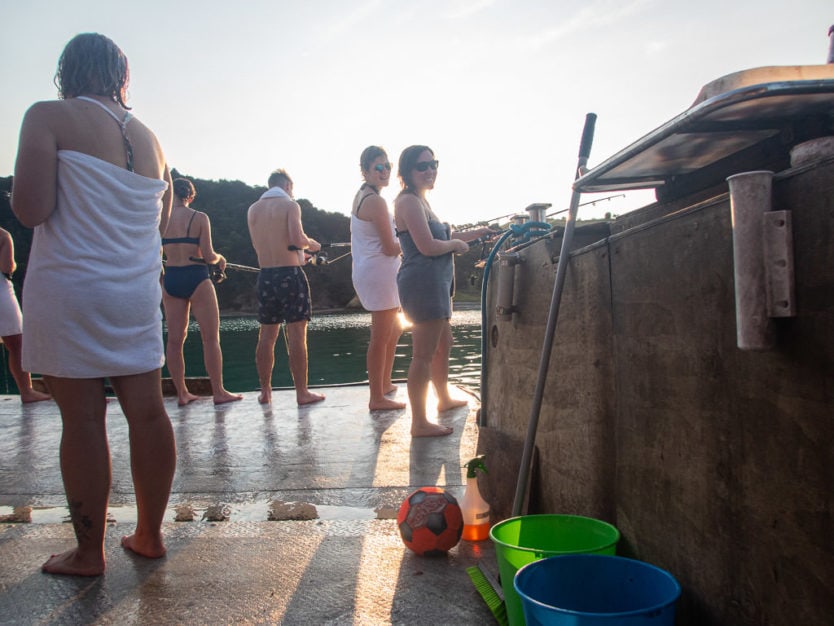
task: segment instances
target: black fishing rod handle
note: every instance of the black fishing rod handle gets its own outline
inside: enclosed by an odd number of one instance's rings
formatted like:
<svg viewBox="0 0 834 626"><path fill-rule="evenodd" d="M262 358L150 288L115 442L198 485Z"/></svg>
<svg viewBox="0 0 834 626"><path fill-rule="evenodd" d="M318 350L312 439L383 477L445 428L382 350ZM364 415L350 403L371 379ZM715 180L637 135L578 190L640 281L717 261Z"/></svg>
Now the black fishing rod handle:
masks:
<svg viewBox="0 0 834 626"><path fill-rule="evenodd" d="M588 113L586 116L579 151L579 158L587 160L590 154L591 146L593 142L595 127L597 116L595 113Z"/></svg>

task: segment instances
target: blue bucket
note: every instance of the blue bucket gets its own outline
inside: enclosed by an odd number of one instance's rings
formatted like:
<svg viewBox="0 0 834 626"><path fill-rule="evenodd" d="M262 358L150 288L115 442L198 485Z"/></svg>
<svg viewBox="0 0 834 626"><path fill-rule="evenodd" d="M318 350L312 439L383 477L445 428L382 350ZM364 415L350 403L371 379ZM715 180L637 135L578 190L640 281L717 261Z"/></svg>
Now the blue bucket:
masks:
<svg viewBox="0 0 834 626"><path fill-rule="evenodd" d="M675 605L681 593L680 586L674 577L666 571L644 562L617 556L576 554L551 557L533 562L521 568L514 579L514 587L521 599L527 625L583 626L674 626Z"/></svg>

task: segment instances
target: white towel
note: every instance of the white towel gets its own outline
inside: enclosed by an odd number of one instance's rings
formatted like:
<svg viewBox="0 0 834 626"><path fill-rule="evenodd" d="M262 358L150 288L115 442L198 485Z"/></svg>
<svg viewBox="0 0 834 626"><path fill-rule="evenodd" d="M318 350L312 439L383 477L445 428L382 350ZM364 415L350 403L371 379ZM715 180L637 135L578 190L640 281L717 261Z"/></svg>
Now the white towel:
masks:
<svg viewBox="0 0 834 626"><path fill-rule="evenodd" d="M83 153L61 149L58 153L58 189L56 209L45 222L36 227L23 292L23 314L26 321L23 340L23 365L26 370L60 377L91 378L137 374L160 368L164 361L160 308L161 292L159 281L161 269L159 222L166 182L144 177Z"/></svg>
<svg viewBox="0 0 834 626"><path fill-rule="evenodd" d="M4 277L0 277L0 337L17 335L22 333L22 321L21 310L17 300L12 282Z"/></svg>
<svg viewBox="0 0 834 626"><path fill-rule="evenodd" d="M260 199L274 198L278 198L293 199L283 188L279 187L272 187L263 193L260 197Z"/></svg>
<svg viewBox="0 0 834 626"><path fill-rule="evenodd" d="M399 308L400 304L396 279L401 260L399 256L388 256L383 253L381 240L374 223L361 220L355 215L351 215L351 225L352 281L363 308L370 311L378 311ZM393 221L391 226L393 234Z"/></svg>

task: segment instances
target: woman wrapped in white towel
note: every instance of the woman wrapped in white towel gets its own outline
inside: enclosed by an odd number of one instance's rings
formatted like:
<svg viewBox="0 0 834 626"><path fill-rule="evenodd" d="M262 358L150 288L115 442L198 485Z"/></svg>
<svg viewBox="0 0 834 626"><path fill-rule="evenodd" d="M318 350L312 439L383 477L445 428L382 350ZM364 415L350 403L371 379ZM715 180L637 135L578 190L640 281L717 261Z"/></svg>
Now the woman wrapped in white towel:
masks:
<svg viewBox="0 0 834 626"><path fill-rule="evenodd" d="M41 373L61 412L63 427L59 461L78 546L48 559L42 569L47 573L95 576L105 572L104 534L111 478L109 449L105 427L105 378L109 378L129 424L131 464L138 511L136 531L122 539L123 547L151 559L165 555L161 526L177 461L173 431L161 397L160 370L163 360L160 302L161 240L171 209L170 175L160 146L153 132L132 115L125 101L129 75L127 58L113 41L100 34L87 33L74 36L61 54L55 79L62 99L34 103L23 118L11 205L20 222L35 229L23 294L23 367Z"/></svg>

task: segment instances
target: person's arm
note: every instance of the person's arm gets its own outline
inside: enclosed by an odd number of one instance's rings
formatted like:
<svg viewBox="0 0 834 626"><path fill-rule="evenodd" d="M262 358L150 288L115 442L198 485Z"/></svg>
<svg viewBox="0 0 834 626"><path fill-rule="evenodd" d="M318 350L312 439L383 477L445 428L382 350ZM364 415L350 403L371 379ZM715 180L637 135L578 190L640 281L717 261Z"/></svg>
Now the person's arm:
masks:
<svg viewBox="0 0 834 626"><path fill-rule="evenodd" d="M487 227L479 227L481 228L463 231L457 231L452 233L452 238L458 239L467 243L490 234L495 234L495 232Z"/></svg>
<svg viewBox="0 0 834 626"><path fill-rule="evenodd" d="M50 124L50 103L43 102L34 104L26 113L22 123L18 151L15 166L14 181L11 202L12 210L23 226L32 228L44 222L55 209L57 188L57 140Z"/></svg>
<svg viewBox="0 0 834 626"><path fill-rule="evenodd" d="M395 239L392 227L391 218L386 204L384 200L378 196L368 199L365 203L366 211L365 213L373 224L380 240L383 253L387 256L399 256L401 253L401 248L398 241Z"/></svg>
<svg viewBox="0 0 834 626"><path fill-rule="evenodd" d="M14 257L14 253L13 240L10 233L4 229L0 229L0 273L11 275L16 270L16 263Z"/></svg>
<svg viewBox="0 0 834 626"><path fill-rule="evenodd" d="M162 198L162 208L160 218L159 231L161 236L163 237L169 222L172 209L173 191L173 185L172 180L168 166L166 163L164 170L163 179L169 184Z"/></svg>
<svg viewBox="0 0 834 626"><path fill-rule="evenodd" d="M210 220L207 214L198 211L195 220L199 229L199 246L202 257L208 265L219 264L221 271L225 269L226 262L225 258L214 250L213 246Z"/></svg>
<svg viewBox="0 0 834 626"><path fill-rule="evenodd" d="M406 229L410 234L419 252L425 256L438 256L450 253L464 254L469 248L464 242L456 239L446 240L434 239L430 229L423 208L417 198L409 195L403 195L396 200L396 209L401 220L405 223Z"/></svg>
<svg viewBox="0 0 834 626"><path fill-rule="evenodd" d="M300 206L296 202L292 202L287 214L288 238L288 245L303 250L308 250L315 253L321 249L320 243L306 235L302 227Z"/></svg>

